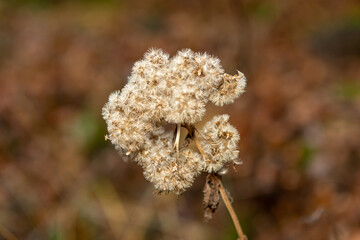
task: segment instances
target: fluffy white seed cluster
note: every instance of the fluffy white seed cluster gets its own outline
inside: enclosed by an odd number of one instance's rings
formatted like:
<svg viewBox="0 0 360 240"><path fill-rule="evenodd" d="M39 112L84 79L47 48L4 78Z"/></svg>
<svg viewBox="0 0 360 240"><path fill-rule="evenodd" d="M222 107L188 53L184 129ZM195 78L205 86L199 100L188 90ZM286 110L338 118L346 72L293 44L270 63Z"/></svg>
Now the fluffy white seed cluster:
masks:
<svg viewBox="0 0 360 240"><path fill-rule="evenodd" d="M204 139L202 139L202 145L205 153L209 156L212 156L207 161L205 165L205 172L217 172L223 168L226 163L231 162L236 162L239 152L237 147L240 136L236 128L232 126L229 122L229 115L225 114L223 115L215 116L213 119L205 124L201 132Z"/></svg>
<svg viewBox="0 0 360 240"><path fill-rule="evenodd" d="M108 127L108 138L115 146L124 159L131 159L143 167L145 178L152 182L158 191L172 191L179 194L191 185L194 179L201 171L216 172L223 168L225 164L235 159L238 155L237 144L239 140L239 135L234 127L229 124L227 115L216 117L204 126L203 132L205 138L202 142L206 153L208 157L201 156L198 152L186 148L180 151L174 147L175 136L173 132L165 131L164 124L190 125L200 121L206 112L205 106L208 100L219 106L231 103L243 92L246 84L245 76L240 72L236 75L232 76L225 73L218 58L206 54L196 53L188 49L181 50L171 59L168 54L159 49L153 49L146 53L143 59L135 63L127 84L121 91L116 91L110 95L109 100L103 108L102 113Z"/></svg>

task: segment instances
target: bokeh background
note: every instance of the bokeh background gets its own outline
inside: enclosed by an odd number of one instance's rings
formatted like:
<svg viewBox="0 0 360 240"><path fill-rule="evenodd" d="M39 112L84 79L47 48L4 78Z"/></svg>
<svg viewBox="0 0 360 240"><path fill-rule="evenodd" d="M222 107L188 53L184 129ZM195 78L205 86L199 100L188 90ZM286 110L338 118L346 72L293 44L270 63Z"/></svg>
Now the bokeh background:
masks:
<svg viewBox="0 0 360 240"><path fill-rule="evenodd" d="M210 223L203 222L202 195L205 175L201 175L184 195L155 195L151 184L143 178L141 168L133 163L124 163L111 144L105 141L106 127L101 117L101 109L111 91L123 88L134 64L151 47L162 48L172 55L182 48L205 51L219 57L226 71L233 75L237 69L245 73L248 79L247 91L235 103L222 108L216 108L210 104L206 117L221 113L229 113L231 122L241 133L240 156L243 163L224 176L223 181L233 198L233 205L238 215L244 231L250 239L259 240L285 239L336 240L345 239L360 240L360 2L355 0L276 0L181 0L121 0L0 0L0 239L104 239L195 239L237 239L236 231L222 202Z"/></svg>

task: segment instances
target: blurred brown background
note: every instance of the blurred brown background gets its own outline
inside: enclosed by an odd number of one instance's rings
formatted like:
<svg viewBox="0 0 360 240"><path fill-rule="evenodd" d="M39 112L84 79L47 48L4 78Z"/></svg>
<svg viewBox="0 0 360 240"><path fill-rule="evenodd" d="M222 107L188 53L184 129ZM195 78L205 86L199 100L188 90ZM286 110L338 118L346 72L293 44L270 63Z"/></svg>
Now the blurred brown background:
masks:
<svg viewBox="0 0 360 240"><path fill-rule="evenodd" d="M236 239L236 231L222 202L211 222L203 223L202 192L205 175L199 177L191 189L180 196L168 195L154 195L152 185L143 178L141 168L132 163L124 163L110 143L105 141L106 128L101 116L101 109L109 94L125 84L133 63L150 47L159 47L172 54L185 47L198 51L206 51L220 58L226 71L233 75L238 68L249 78L246 92L234 104L221 108L209 107L208 118L217 113L229 113L242 138L240 145L242 165L230 170L223 180L234 200L233 205L238 214L244 231L250 239L304 239L317 240L360 239L360 2L355 0L280 0L276 1L258 0L182 0L119 1L113 0L0 0L0 239L135 239Z"/></svg>

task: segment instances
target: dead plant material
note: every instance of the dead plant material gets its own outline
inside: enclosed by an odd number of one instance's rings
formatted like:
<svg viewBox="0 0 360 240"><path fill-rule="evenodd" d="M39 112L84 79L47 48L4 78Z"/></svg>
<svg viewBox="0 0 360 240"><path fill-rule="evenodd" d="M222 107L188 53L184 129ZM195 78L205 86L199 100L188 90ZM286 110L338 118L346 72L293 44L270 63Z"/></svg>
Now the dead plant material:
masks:
<svg viewBox="0 0 360 240"><path fill-rule="evenodd" d="M220 199L220 187L219 180L221 180L221 176L211 173L207 176L205 185L203 190L204 194L203 204L204 208L204 217L205 221L208 221L212 219L213 215L218 207Z"/></svg>

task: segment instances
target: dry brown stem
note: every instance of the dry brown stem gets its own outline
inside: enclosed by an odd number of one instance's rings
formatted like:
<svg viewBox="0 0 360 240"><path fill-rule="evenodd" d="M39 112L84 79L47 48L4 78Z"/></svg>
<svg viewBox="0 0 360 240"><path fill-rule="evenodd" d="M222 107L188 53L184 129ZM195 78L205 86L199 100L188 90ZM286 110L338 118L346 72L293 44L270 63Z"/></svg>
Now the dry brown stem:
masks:
<svg viewBox="0 0 360 240"><path fill-rule="evenodd" d="M243 233L242 229L236 214L231 204L224 188L222 184L220 179L218 179L219 184L219 188L221 196L224 202L226 207L229 212L236 229L237 232L240 238L240 240L245 240L246 238Z"/></svg>

